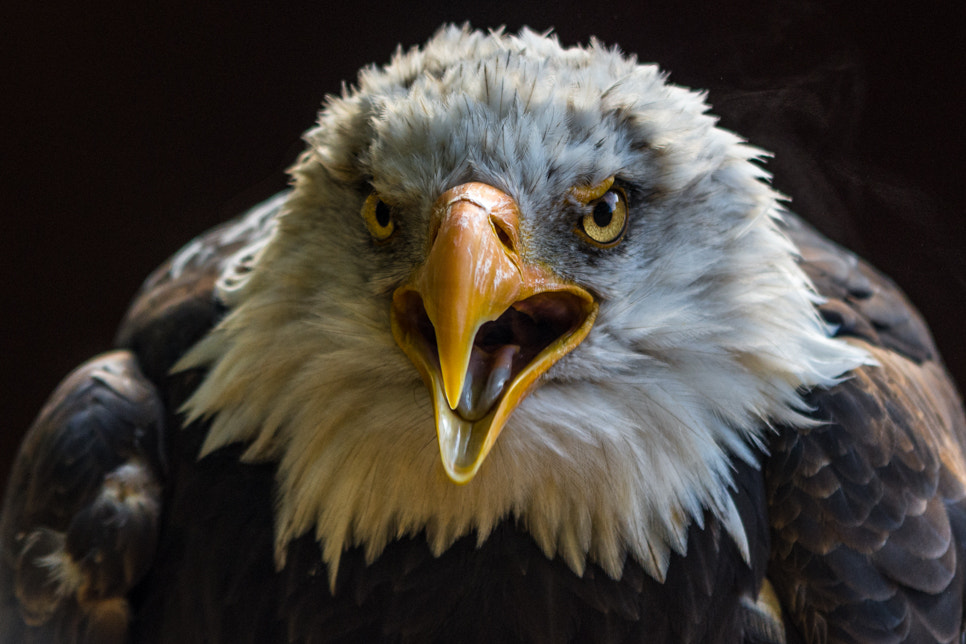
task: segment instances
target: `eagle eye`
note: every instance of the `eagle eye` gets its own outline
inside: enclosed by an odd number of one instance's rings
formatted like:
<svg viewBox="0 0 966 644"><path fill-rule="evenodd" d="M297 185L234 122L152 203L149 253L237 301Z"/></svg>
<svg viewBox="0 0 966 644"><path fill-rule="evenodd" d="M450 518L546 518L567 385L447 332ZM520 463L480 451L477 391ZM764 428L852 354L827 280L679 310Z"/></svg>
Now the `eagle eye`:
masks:
<svg viewBox="0 0 966 644"><path fill-rule="evenodd" d="M395 231L395 221L394 214L391 207L379 198L377 194L373 192L366 200L362 208L362 215L368 229L374 240L378 242L382 242L387 240L392 236Z"/></svg>
<svg viewBox="0 0 966 644"><path fill-rule="evenodd" d="M612 177L592 187L576 187L570 191L574 197L585 204L588 209L582 217L577 231L590 242L599 247L611 247L620 242L625 232L628 217L626 196L622 190L613 186L614 180Z"/></svg>

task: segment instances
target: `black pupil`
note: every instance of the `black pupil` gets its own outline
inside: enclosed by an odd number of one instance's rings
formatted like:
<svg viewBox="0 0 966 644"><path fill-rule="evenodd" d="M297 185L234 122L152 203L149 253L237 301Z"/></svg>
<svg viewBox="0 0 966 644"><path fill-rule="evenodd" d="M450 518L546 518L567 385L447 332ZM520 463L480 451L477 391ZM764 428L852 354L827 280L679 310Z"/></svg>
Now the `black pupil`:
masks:
<svg viewBox="0 0 966 644"><path fill-rule="evenodd" d="M601 228L605 228L611 223L615 206L613 202L617 197L612 193L608 193L595 204L593 210L593 217L595 225Z"/></svg>
<svg viewBox="0 0 966 644"><path fill-rule="evenodd" d="M375 205L375 218L378 225L383 228L387 227L389 225L391 218L391 212L389 207L384 202L380 201Z"/></svg>

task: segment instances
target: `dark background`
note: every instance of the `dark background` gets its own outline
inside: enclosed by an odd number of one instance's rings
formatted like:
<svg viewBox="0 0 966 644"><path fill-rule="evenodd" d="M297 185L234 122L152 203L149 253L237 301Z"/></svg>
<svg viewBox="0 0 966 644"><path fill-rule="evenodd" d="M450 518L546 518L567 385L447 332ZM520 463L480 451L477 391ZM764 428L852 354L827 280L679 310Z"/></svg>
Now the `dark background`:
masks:
<svg viewBox="0 0 966 644"><path fill-rule="evenodd" d="M398 42L407 47L427 39L443 21L470 21L475 27L554 27L565 44L583 43L592 35L669 69L672 82L710 89L710 100L725 125L778 155L770 164L777 187L794 198L793 208L892 275L923 311L960 386L966 383L966 272L964 87L966 2L924 2L903 6L849 1L696 3L688 1L640 3L561 2L545 5L521 1L468 4L433 0L416 5L363 2L253 5L170 2L163 11L140 8L137 3L28 3L0 9L0 334L0 477L4 480L19 439L54 386L71 368L108 347L127 303L148 272L195 235L286 186L284 170L301 149L300 134L312 124L324 94L337 92L364 64L387 61Z"/></svg>

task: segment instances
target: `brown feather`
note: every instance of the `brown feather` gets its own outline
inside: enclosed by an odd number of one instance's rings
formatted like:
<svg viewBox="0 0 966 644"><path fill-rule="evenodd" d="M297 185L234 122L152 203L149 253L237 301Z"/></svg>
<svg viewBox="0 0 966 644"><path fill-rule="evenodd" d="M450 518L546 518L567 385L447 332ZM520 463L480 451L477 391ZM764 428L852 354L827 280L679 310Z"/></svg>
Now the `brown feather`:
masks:
<svg viewBox="0 0 966 644"><path fill-rule="evenodd" d="M782 429L771 445L772 454L765 469L774 545L769 575L789 614L788 619L805 634L807 641L958 641L962 624L966 534L966 425L960 399L940 362L924 322L893 283L863 262L819 236L793 218L789 229L803 256L803 266L827 300L818 307L828 322L838 325L836 334L866 348L879 364L855 370L844 382L826 391L813 391L807 398L821 424L811 429Z"/></svg>

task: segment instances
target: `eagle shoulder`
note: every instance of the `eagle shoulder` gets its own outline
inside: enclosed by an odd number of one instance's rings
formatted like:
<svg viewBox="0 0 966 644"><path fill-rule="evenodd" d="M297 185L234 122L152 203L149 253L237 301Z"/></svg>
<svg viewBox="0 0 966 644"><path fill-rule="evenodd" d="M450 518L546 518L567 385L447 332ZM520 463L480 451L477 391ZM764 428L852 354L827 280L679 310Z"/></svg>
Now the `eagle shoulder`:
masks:
<svg viewBox="0 0 966 644"><path fill-rule="evenodd" d="M146 376L153 382L160 385L165 382L172 365L192 346L212 328L223 313L226 305L219 292L231 288L230 281L243 275L252 265L251 249L258 247L271 236L276 218L287 195L283 191L235 218L213 228L194 239L154 271L146 280L133 300L119 328L115 342L118 347L128 348L135 353Z"/></svg>
<svg viewBox="0 0 966 644"><path fill-rule="evenodd" d="M152 564L159 526L161 483L164 470L162 406L157 392L140 371L132 354L121 350L95 358L77 369L56 389L25 437L9 479L0 528L0 642L124 642L131 611L126 596Z"/></svg>
<svg viewBox="0 0 966 644"><path fill-rule="evenodd" d="M800 221L789 218L789 235L800 249L803 267L824 299L818 308L837 336L865 348L878 364L861 367L831 389L813 391L805 397L818 424L805 428L782 427L771 443L765 473L773 545L769 574L791 622L808 642L841 641L957 641L962 627L966 560L966 423L958 394L943 366L923 320L894 283L854 255L823 238Z"/></svg>
<svg viewBox="0 0 966 644"><path fill-rule="evenodd" d="M812 281L823 300L817 307L824 320L835 328L837 337L853 338L902 355L919 364L928 361L938 361L938 351L924 320L905 295L891 279L851 252L832 242L795 215L788 213L784 218L787 233L797 247L801 257L800 266Z"/></svg>

